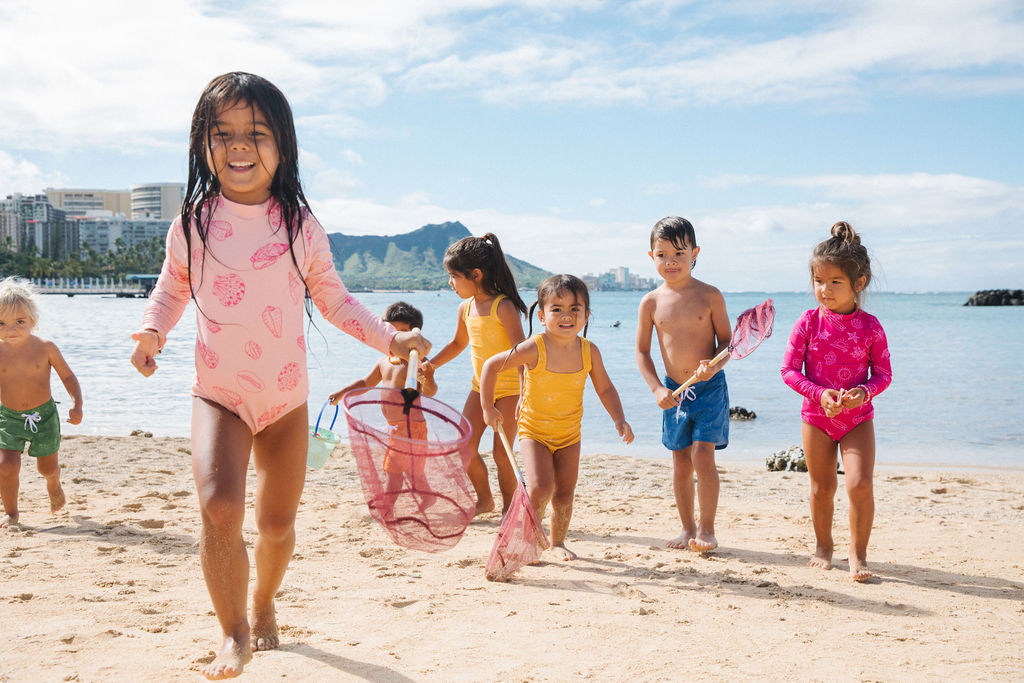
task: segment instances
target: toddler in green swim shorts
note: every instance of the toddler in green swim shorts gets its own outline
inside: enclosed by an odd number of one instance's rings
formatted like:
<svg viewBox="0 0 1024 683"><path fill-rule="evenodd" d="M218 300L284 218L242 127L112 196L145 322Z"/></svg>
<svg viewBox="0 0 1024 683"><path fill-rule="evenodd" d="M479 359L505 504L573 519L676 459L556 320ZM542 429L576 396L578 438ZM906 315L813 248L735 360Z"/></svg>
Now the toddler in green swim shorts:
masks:
<svg viewBox="0 0 1024 683"><path fill-rule="evenodd" d="M0 520L0 528L16 524L19 517L18 504L19 480L22 454L28 442L28 456L35 458L38 471L46 480L51 512L57 512L65 506L65 495L61 486L58 453L60 442L59 416L50 391L51 370L56 372L75 403L68 413L68 422L75 425L81 423L83 400L79 382L54 343L37 337L32 332L38 320L38 313L30 283L14 278L0 280L0 494L5 514Z"/></svg>

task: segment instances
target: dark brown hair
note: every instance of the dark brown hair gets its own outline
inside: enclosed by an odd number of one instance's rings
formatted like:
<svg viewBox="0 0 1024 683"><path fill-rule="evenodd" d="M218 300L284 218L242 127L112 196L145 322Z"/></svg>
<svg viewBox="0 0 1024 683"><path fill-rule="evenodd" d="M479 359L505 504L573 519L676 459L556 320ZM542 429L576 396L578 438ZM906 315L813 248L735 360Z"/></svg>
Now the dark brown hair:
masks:
<svg viewBox="0 0 1024 683"><path fill-rule="evenodd" d="M492 233L487 233L481 237L466 237L450 245L445 252L443 264L447 272L456 272L468 279L474 269L479 269L482 274L481 285L486 293L492 295L503 294L512 302L522 315L527 313L527 308L519 294L515 280L504 255L497 237Z"/></svg>
<svg viewBox="0 0 1024 683"><path fill-rule="evenodd" d="M833 225L830 232L832 237L819 243L814 250L810 265L813 278L813 267L818 264L829 264L838 266L849 279L853 287L861 276L865 278L864 288L856 293L856 298L859 306L861 292L870 284L872 277L870 258L858 235L850 224L845 221L839 221Z"/></svg>
<svg viewBox="0 0 1024 683"><path fill-rule="evenodd" d="M670 216L662 219L655 224L650 233L650 247L653 251L656 240L661 239L668 241L678 249L683 249L696 247L697 243L693 226L687 219L675 216ZM695 267L696 258L691 265L691 270Z"/></svg>
<svg viewBox="0 0 1024 683"><path fill-rule="evenodd" d="M542 309L547 299L557 294L572 294L576 300L582 302L586 313L590 311L589 291L587 285L578 277L567 274L559 274L547 278L538 286L537 299L530 307L528 316L529 320L529 331L528 336L532 335L532 323L534 310L539 307ZM589 321L584 325L583 336L585 337L589 325Z"/></svg>
<svg viewBox="0 0 1024 683"><path fill-rule="evenodd" d="M408 324L411 328L422 329L423 323L423 317L421 311L415 307L403 301L398 301L388 306L381 318L384 322L394 323L396 322Z"/></svg>

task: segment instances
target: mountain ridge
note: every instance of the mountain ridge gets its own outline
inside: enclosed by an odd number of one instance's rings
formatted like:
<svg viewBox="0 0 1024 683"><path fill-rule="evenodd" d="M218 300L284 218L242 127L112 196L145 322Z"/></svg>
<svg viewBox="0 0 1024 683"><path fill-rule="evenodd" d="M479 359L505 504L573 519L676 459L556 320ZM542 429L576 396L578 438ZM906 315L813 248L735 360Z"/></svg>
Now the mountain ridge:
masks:
<svg viewBox="0 0 1024 683"><path fill-rule="evenodd" d="M428 224L409 232L396 235L347 235L343 233L329 233L328 238L336 267L342 279L350 289L442 289L448 287L448 275L443 266L444 254L449 245L472 234L460 221L448 221L440 224ZM506 253L506 259L519 287L534 288L551 273Z"/></svg>

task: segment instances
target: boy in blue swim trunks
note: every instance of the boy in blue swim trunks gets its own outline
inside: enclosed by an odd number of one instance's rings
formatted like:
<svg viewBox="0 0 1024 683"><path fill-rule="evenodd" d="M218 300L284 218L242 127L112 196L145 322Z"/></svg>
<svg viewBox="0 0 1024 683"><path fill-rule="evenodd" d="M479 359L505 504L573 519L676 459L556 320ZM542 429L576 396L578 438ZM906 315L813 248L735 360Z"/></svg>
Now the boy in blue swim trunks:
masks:
<svg viewBox="0 0 1024 683"><path fill-rule="evenodd" d="M730 345L731 331L724 298L718 289L692 277L691 273L700 251L691 222L679 217L667 217L656 223L650 235L651 257L664 283L644 296L640 304L636 346L637 362L642 375L654 394L656 403L663 409L663 444L673 453L673 486L683 533L666 543L669 548L688 548L700 552L710 552L718 546L714 526L719 493L719 479L715 462L715 451L728 445L729 403L723 361L709 368L708 361ZM651 353L652 330L656 330L666 375L664 384L658 374ZM693 375L699 380L676 399L672 391ZM694 515L695 490L694 473L696 477L696 494L700 515L699 522Z"/></svg>
<svg viewBox="0 0 1024 683"><path fill-rule="evenodd" d="M29 456L35 458L38 471L46 480L51 512L57 512L65 506L65 495L60 482L60 467L58 461L60 438L59 416L50 391L50 369L57 373L74 402L68 416L68 423L77 424L82 420L82 395L78 381L54 343L31 334L39 317L30 284L15 278L0 280L0 494L5 514L0 520L0 528L16 524L19 518L18 503L19 481L22 453L27 442Z"/></svg>

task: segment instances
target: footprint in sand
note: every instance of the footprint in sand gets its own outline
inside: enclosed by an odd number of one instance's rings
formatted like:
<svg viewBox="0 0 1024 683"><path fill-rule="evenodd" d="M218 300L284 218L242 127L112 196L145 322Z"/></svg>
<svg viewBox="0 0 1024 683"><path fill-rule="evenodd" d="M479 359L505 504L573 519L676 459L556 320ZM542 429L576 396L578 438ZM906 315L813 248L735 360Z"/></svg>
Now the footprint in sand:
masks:
<svg viewBox="0 0 1024 683"><path fill-rule="evenodd" d="M141 520L143 521L138 522L138 525L143 528L150 529L160 529L164 528L165 524L164 520L153 519Z"/></svg>

